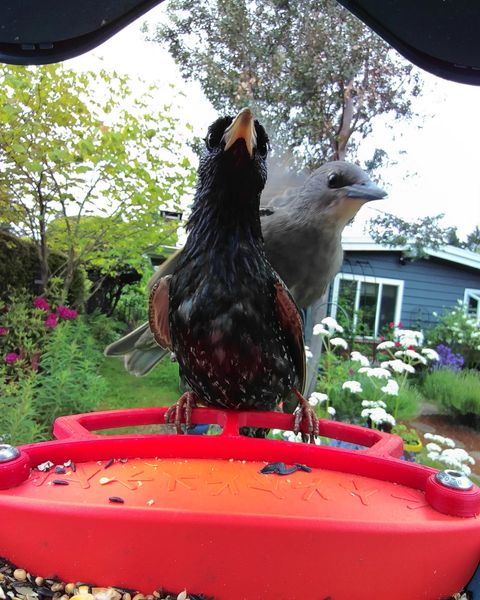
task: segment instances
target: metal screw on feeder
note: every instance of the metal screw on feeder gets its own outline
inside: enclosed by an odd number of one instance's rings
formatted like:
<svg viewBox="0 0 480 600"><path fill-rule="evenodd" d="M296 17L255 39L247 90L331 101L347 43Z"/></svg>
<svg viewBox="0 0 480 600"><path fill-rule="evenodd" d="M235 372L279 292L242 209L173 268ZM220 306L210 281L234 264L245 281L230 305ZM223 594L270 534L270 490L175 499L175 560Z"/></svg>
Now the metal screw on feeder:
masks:
<svg viewBox="0 0 480 600"><path fill-rule="evenodd" d="M0 444L0 463L5 463L14 460L20 456L20 451L15 447L8 444Z"/></svg>
<svg viewBox="0 0 480 600"><path fill-rule="evenodd" d="M434 478L441 484L446 487L457 490L463 490L468 491L473 487L473 483L466 475L459 471L449 469L438 472Z"/></svg>

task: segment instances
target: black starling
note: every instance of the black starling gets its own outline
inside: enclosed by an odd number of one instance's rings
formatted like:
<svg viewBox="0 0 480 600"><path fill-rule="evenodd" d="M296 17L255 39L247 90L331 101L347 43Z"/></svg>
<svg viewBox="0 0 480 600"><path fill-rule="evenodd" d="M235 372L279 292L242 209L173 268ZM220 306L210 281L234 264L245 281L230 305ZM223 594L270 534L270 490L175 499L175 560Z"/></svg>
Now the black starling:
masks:
<svg viewBox="0 0 480 600"><path fill-rule="evenodd" d="M301 187L286 191L282 196L274 197L261 211L261 223L267 257L289 289L300 308L306 308L321 297L342 263L343 256L341 237L344 227L355 215L365 202L384 197L386 193L370 181L366 173L356 165L341 161L327 163L314 171ZM108 356L124 356L126 370L136 375L144 375L169 352L157 344L151 332L149 324L145 323L126 336L110 345L105 352ZM163 264L153 276L149 285L150 290L159 279L173 272L183 251L178 251Z"/></svg>
<svg viewBox="0 0 480 600"><path fill-rule="evenodd" d="M306 417L310 434L318 433L317 419L308 403L301 395L305 380L305 353L300 313L287 289L266 258L259 216L260 196L267 178L266 160L268 148L268 138L262 126L254 120L250 109L243 109L235 118L223 117L210 126L206 140L207 150L200 162L196 192L192 212L187 226L189 236L172 274L158 280L151 291L149 305L149 323L157 343L174 351L184 378L190 389L166 414L167 423L173 415L179 433L182 410L188 427L191 409L197 402L212 406L241 410L274 410L293 393L300 403L295 425L297 431L302 417Z"/></svg>

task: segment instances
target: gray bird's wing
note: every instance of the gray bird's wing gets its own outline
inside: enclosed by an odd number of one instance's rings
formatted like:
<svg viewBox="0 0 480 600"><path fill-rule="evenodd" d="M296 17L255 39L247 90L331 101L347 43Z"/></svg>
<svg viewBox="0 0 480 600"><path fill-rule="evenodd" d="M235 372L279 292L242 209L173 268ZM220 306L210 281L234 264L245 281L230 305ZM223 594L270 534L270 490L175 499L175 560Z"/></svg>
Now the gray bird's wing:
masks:
<svg viewBox="0 0 480 600"><path fill-rule="evenodd" d="M125 336L106 347L104 352L105 356L123 356L126 370L130 373L139 376L145 375L147 373L171 351L167 347L163 347L157 343L148 321ZM148 289L151 292L162 278L168 276L174 271L180 255L181 249L172 255L159 267L152 276L148 284ZM157 321L161 318L159 313L161 309L161 305L157 303L156 316ZM168 305L167 303L164 318L168 319Z"/></svg>

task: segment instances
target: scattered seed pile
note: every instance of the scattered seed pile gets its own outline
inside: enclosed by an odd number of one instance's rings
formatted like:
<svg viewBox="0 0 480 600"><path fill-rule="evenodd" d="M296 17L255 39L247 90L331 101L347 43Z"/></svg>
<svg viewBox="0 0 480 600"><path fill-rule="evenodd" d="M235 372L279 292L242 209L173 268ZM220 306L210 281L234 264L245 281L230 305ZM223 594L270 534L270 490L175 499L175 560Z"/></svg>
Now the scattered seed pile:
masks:
<svg viewBox="0 0 480 600"><path fill-rule="evenodd" d="M187 593L185 589L178 594L161 590L156 590L152 594L144 595L134 590L115 587L100 587L79 583L65 583L54 577L47 577L33 576L24 569L19 568L0 557L0 600L214 600L214 598L199 594ZM446 600L473 600L468 592L458 594Z"/></svg>
<svg viewBox="0 0 480 600"><path fill-rule="evenodd" d="M15 566L4 559L0 557L0 600L215 600L202 594L195 594L184 591L177 593L168 592L162 589L154 591L152 594L144 595L134 590L115 587L96 587L89 584L75 583L65 583L54 577L47 577L33 576L24 569Z"/></svg>

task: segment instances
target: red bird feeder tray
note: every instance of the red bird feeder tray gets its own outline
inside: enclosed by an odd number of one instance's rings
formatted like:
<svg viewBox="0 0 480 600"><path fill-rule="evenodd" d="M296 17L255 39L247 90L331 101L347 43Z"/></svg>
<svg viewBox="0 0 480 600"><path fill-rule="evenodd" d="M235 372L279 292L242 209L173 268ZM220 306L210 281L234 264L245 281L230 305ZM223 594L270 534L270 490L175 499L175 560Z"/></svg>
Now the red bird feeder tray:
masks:
<svg viewBox="0 0 480 600"><path fill-rule="evenodd" d="M471 577L480 559L480 489L475 485L456 490L458 474L442 482L434 469L400 460L402 441L398 437L365 428L321 420L320 435L364 446L358 450L239 436L240 426L292 429L292 415L256 412L233 412L204 409L193 410L192 423L219 424L223 433L203 436L158 434L98 435L95 430L163 423L164 407L87 414L58 418L54 425L55 441L23 446L0 461L0 555L38 575L57 575L64 581L86 581L101 585L136 589L148 594L157 589L187 590L222 600L291 600L307 598L342 600L384 598L391 600L436 600L457 593ZM260 473L266 465L280 462L301 467L287 475Z"/></svg>

